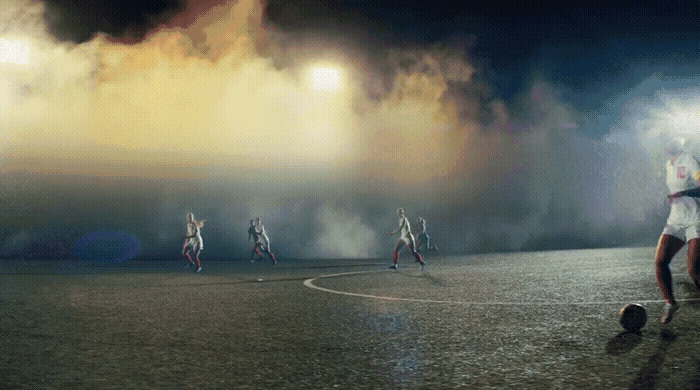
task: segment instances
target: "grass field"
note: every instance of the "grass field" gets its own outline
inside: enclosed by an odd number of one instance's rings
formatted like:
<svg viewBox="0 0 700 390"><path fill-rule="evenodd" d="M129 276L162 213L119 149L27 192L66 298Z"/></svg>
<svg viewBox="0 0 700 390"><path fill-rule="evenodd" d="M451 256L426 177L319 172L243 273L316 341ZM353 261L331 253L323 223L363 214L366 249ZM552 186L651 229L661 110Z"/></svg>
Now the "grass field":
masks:
<svg viewBox="0 0 700 390"><path fill-rule="evenodd" d="M183 262L135 262L114 266L69 262L4 261L0 278L1 336L0 379L2 389L278 389L393 388L566 389L700 389L700 314L700 297L684 271L685 259L679 258L672 263L676 290L684 305L670 325L659 324L662 304L654 279L652 263L653 247L494 254L455 257L428 255L424 272L405 257L398 271L388 271L386 260L281 260L279 264L203 260L202 274L185 271ZM649 312L649 324L639 333L623 333L616 314L627 302L641 302Z"/></svg>

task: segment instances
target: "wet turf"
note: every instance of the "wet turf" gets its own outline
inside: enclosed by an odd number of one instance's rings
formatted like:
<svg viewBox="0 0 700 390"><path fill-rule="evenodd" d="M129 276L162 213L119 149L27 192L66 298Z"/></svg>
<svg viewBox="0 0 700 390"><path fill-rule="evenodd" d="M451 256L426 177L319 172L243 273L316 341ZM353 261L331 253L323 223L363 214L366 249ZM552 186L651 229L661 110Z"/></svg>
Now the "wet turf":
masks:
<svg viewBox="0 0 700 390"><path fill-rule="evenodd" d="M413 388L558 389L582 388L681 389L700 388L700 330L697 323L700 302L687 301L669 326L657 323L662 310L652 270L653 248L636 248L445 257L429 256L425 272L406 260L397 271L386 271L387 260L296 260L272 266L266 262L204 262L201 275L183 270L181 262L132 263L98 267L85 263L64 262L60 264L6 261L0 278L0 340L0 382L3 388L141 389L145 388L180 389L220 388L253 389ZM643 301L650 321L640 334L623 332L616 315L624 303ZM680 298L700 298L684 271L684 258L673 260L676 291ZM303 285L308 278L316 286L339 293L315 290ZM318 276L359 271L371 272L322 278ZM378 296L406 299L401 301L367 297Z"/></svg>

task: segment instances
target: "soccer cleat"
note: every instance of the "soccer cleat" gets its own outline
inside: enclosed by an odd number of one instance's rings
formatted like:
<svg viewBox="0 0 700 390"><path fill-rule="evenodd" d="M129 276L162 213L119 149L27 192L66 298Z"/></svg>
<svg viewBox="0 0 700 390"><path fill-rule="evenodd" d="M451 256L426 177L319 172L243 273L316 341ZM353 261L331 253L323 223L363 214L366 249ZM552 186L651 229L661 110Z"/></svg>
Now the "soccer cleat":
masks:
<svg viewBox="0 0 700 390"><path fill-rule="evenodd" d="M196 272L200 273L198 272L200 272L202 268L200 267L199 266Z"/></svg>
<svg viewBox="0 0 700 390"><path fill-rule="evenodd" d="M394 270L398 269L398 265L396 264L392 264L394 265L389 266L389 269L396 269Z"/></svg>
<svg viewBox="0 0 700 390"><path fill-rule="evenodd" d="M665 324L669 323L672 319L675 313L679 310L680 306L678 303L672 304L667 302L664 307L665 312L664 313L664 314L661 318L661 323Z"/></svg>
<svg viewBox="0 0 700 390"><path fill-rule="evenodd" d="M420 261L420 266L422 271L424 269L425 263L424 261Z"/></svg>

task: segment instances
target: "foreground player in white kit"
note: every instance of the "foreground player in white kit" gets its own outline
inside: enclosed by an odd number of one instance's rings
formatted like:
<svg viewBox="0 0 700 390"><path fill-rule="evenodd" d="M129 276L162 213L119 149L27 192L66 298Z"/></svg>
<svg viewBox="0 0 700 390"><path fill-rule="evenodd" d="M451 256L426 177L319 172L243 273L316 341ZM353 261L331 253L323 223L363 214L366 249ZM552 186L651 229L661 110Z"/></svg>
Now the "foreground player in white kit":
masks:
<svg viewBox="0 0 700 390"><path fill-rule="evenodd" d="M200 230L203 227L205 220L200 221L196 221L192 213L188 213L186 221L186 232L182 249L182 254L186 257L189 262L187 266L195 265L196 260L197 273L201 271L201 265L199 255L203 247L203 241ZM195 262L190 255L191 251L195 256Z"/></svg>
<svg viewBox="0 0 700 390"><path fill-rule="evenodd" d="M393 253L393 265L389 267L392 269L397 269L398 267L399 252L404 245L408 245L412 253L416 260L415 261L420 263L422 269L425 264L420 254L416 251L415 246L414 238L411 232L409 221L405 216L402 208L397 209L397 214L399 218L399 226L394 232L387 232L387 235L401 234Z"/></svg>
<svg viewBox="0 0 700 390"><path fill-rule="evenodd" d="M428 234L426 230L426 221L423 217L418 217L417 222L418 220L418 233L416 236L416 251L420 253L421 248L424 244L426 250L438 250L436 246L432 243Z"/></svg>
<svg viewBox="0 0 700 390"><path fill-rule="evenodd" d="M696 286L700 289L700 198L685 196L676 196L677 192L700 186L700 165L693 156L683 151L685 141L680 139L674 139L665 150L671 156L666 165L666 182L671 194L671 210L665 226L659 240L655 255L655 271L658 284L662 295L666 302L661 322L666 323L670 322L674 314L680 307L674 296L671 273L669 265L673 257L687 242L688 246L687 261L687 269Z"/></svg>
<svg viewBox="0 0 700 390"><path fill-rule="evenodd" d="M262 253L263 252L267 253L273 261L273 265L278 263L273 252L271 252L270 247L270 243L269 239L261 222L259 217L258 219L257 217L249 221L251 225L248 231L249 235L249 242L252 237L255 243L255 244L252 250L251 256L253 252L259 256L260 260L264 257Z"/></svg>

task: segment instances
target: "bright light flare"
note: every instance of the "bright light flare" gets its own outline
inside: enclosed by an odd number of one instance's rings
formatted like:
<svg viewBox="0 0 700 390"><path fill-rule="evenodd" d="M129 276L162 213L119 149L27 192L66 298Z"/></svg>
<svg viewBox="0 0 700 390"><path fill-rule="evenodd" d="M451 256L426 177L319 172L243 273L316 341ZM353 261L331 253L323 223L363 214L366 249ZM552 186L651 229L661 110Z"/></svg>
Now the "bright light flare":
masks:
<svg viewBox="0 0 700 390"><path fill-rule="evenodd" d="M26 65L29 63L30 55L30 46L28 41L19 39L10 39L0 38L0 63L7 63L21 65Z"/></svg>
<svg viewBox="0 0 700 390"><path fill-rule="evenodd" d="M327 66L315 66L311 68L310 75L311 82L314 89L319 90L332 91L337 90L341 87L342 79L341 71L339 69Z"/></svg>

